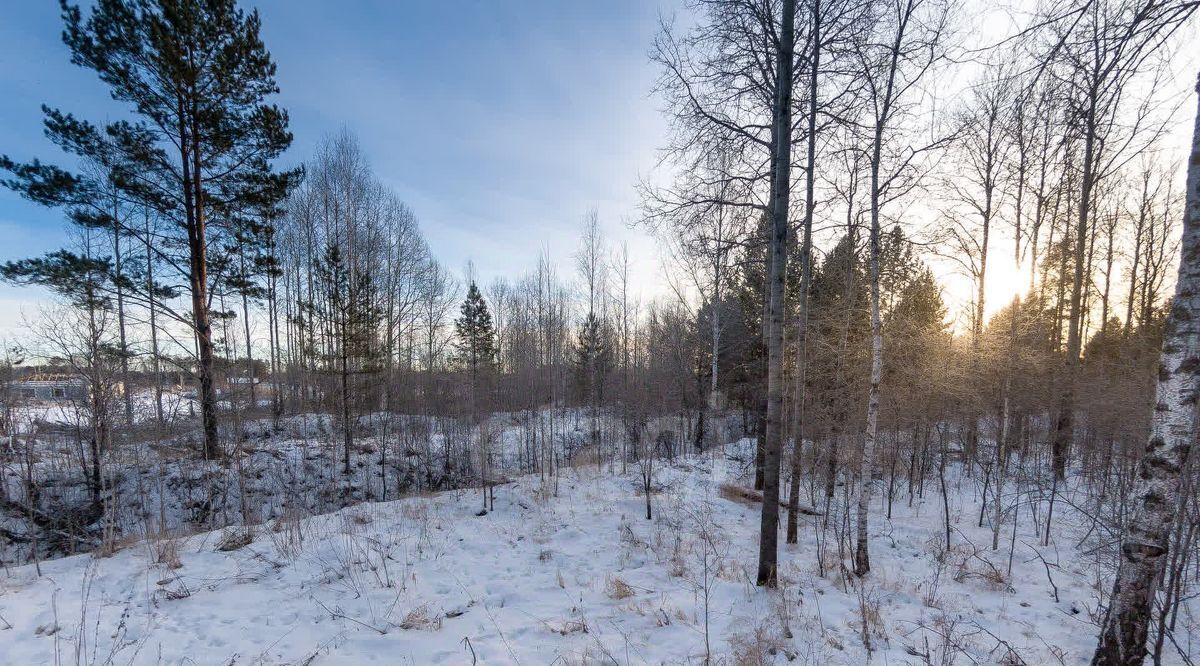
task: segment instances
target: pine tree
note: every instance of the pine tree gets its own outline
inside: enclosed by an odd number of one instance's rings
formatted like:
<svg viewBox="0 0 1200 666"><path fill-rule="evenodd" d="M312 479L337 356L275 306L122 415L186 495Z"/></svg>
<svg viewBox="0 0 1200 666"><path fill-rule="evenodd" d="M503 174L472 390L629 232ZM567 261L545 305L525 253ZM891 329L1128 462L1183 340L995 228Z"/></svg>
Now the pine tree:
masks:
<svg viewBox="0 0 1200 666"><path fill-rule="evenodd" d="M465 299L460 308L460 315L455 321L456 337L454 361L470 374L470 404L472 421L478 417L482 375L494 368L496 361L496 335L491 313L476 284L472 280ZM480 486L483 494L484 510L486 513L489 490L491 483L489 476L491 461L490 443L487 432L481 424L480 433Z"/></svg>
<svg viewBox="0 0 1200 666"><path fill-rule="evenodd" d="M62 0L63 36L74 64L93 70L108 87L113 99L131 105L135 119L115 122L101 128L57 110L43 106L47 135L67 152L101 165L122 195L150 207L167 225L153 244L168 266L178 266L191 298L192 313L186 320L196 336L205 457L219 455L214 376L211 295L216 290L222 252L209 252L214 242L250 227L243 221L244 211L259 210L282 200L300 171L273 173L270 163L291 144L287 113L264 100L276 91L275 66L261 40L259 14L238 9L235 0L106 0L95 5L85 20L79 7ZM32 198L40 195L53 205L71 205L70 195L78 194L82 179L63 170L37 162L18 164L5 156L0 166L16 174L15 186ZM158 297L150 287L140 297L147 301Z"/></svg>

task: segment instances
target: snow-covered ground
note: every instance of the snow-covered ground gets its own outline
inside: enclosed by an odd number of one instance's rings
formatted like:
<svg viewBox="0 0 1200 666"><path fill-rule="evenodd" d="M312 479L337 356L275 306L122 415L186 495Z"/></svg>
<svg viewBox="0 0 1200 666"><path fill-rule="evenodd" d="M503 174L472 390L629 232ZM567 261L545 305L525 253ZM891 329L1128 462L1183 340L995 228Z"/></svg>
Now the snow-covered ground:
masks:
<svg viewBox="0 0 1200 666"><path fill-rule="evenodd" d="M45 401L32 400L14 407L14 425L20 433L28 432L36 426L71 427L88 423L90 418L87 404L82 401L63 400ZM169 421L194 417L200 407L190 392L181 387L164 387L160 402L164 420ZM138 390L132 397L132 414L136 423L149 423L158 417L153 403L155 398L152 390ZM123 409L123 402L114 407L118 410Z"/></svg>
<svg viewBox="0 0 1200 666"><path fill-rule="evenodd" d="M380 413L360 417L350 452L349 472L339 425L327 414L303 414L284 417L276 424L270 419L229 419L222 426L222 441L227 442L227 460L206 462L197 455L199 434L189 423L166 433L152 429L119 441L103 458L101 469L106 515L94 513L88 466L79 448L84 445L73 431L42 431L36 439L18 438L18 449L0 464L0 567L87 551L113 541L187 531L207 530L247 522L256 523L286 515L307 516L331 512L360 502L395 498L404 494L454 488L477 482L477 434L457 420ZM522 457L522 415L498 413L487 422L495 441L489 458L499 479L533 468L527 451ZM587 441L577 410L559 410L553 441L556 460L566 460ZM27 479L35 480L34 509L63 523L48 531L15 505L28 502Z"/></svg>
<svg viewBox="0 0 1200 666"><path fill-rule="evenodd" d="M133 543L109 557L74 556L6 570L0 577L0 663L267 664L602 664L666 664L709 663L888 664L1078 664L1087 662L1097 633L1097 568L1074 549L1084 529L1067 508L1060 508L1061 528L1048 548L1024 525L1015 537L1011 579L1006 575L1011 535L993 552L990 529L973 527L979 507L970 482L952 479L949 496L955 548L945 553L941 496L933 489L911 507L898 499L890 522L874 506L872 544L873 571L863 582L845 572L834 543L827 543L824 573L818 571L816 517L804 515L798 545L781 547L781 588L770 592L754 586L759 507L722 490L722 483L744 483L742 464L719 457L692 456L657 470L653 520L646 520L635 467L622 477L586 467L564 469L557 485L531 475L496 488L495 511L479 517L479 491L456 491L351 507L323 517L273 520L250 531L233 528L169 540ZM1191 625L1190 606L1180 622Z"/></svg>

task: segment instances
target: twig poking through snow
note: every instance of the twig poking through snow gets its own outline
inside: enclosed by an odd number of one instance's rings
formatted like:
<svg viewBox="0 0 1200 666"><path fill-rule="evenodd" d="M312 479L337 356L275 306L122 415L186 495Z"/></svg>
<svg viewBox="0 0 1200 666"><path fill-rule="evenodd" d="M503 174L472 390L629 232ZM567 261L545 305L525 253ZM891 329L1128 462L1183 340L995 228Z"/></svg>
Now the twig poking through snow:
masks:
<svg viewBox="0 0 1200 666"><path fill-rule="evenodd" d="M386 630L376 627L349 616L339 611L332 610L315 597L311 597L313 601L323 608L332 617L336 619L343 619L351 621L364 627L376 632L381 635L386 635Z"/></svg>
<svg viewBox="0 0 1200 666"><path fill-rule="evenodd" d="M1037 548L1025 542L1026 545L1034 552L1036 556L1043 564L1045 568L1047 577L1053 591L1053 596L1056 603L1060 603L1058 589L1051 575L1050 565Z"/></svg>
<svg viewBox="0 0 1200 666"><path fill-rule="evenodd" d="M468 636L464 636L463 641L462 641L470 650L472 657L472 666L474 666L477 662L477 658L475 652L471 643Z"/></svg>

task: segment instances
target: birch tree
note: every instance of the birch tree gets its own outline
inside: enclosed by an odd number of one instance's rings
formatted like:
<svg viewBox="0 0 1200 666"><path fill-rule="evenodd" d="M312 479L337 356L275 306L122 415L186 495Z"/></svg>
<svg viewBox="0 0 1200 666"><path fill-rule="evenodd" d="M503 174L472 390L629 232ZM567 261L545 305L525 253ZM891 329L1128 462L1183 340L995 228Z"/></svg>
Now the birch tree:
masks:
<svg viewBox="0 0 1200 666"><path fill-rule="evenodd" d="M867 404L867 419L858 474L855 562L855 574L864 577L870 570L868 543L868 511L873 485L879 413L880 389L884 358L880 304L881 222L884 206L916 188L923 171L919 167L924 157L941 145L942 141L917 144L913 125L903 126L900 119L912 119L919 103L920 84L942 58L949 14L949 7L938 0L895 0L879 8L875 34L858 47L858 57L867 92L864 124L869 132L862 146L868 166L869 270L871 322L871 366Z"/></svg>
<svg viewBox="0 0 1200 666"><path fill-rule="evenodd" d="M1187 175L1181 251L1175 294L1164 333L1149 441L1138 467L1137 478L1131 497L1135 512L1127 527L1120 551L1121 560L1092 664L1096 666L1129 666L1143 663L1153 602L1169 549L1169 539L1180 502L1180 482L1196 437L1197 397L1200 381L1200 105L1198 101ZM1195 89L1200 99L1200 76Z"/></svg>

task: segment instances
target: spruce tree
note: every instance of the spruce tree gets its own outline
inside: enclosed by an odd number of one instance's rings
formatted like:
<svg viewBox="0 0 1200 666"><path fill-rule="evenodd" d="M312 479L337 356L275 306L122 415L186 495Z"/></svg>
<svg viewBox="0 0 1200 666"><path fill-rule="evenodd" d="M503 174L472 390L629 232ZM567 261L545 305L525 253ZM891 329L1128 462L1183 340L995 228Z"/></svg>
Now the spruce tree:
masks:
<svg viewBox="0 0 1200 666"><path fill-rule="evenodd" d="M324 361L329 372L337 376L339 408L341 413L343 444L343 471L348 477L351 473L350 457L353 441L353 427L357 414L355 398L362 383L356 377L375 373L380 366L378 337L382 314L378 305L378 288L370 273L360 266L353 266L338 243L330 241L314 270L315 284L321 295L306 306L309 320L316 330L324 331L324 344L316 355Z"/></svg>
<svg viewBox="0 0 1200 666"><path fill-rule="evenodd" d="M238 9L235 0L101 0L84 17L79 7L61 1L65 41L74 64L93 70L110 89L112 99L130 104L133 118L98 127L59 110L43 107L47 135L69 153L104 166L122 195L149 207L165 224L152 243L165 265L178 267L191 302L191 315L176 317L195 331L205 456L211 459L219 454L214 377L214 348L210 309L222 253L208 251L236 233L254 228L245 218L246 211L260 210L281 201L300 172L275 173L270 165L291 143L286 112L265 101L277 91L274 65L260 38L259 14ZM87 183L67 171L35 161L22 165L4 156L0 165L17 176L6 184L43 203L69 206ZM42 264L52 271L67 266L73 258L55 252ZM144 300L163 298L152 285L140 296ZM163 303L162 312L175 312ZM127 224L121 230L136 233Z"/></svg>
<svg viewBox="0 0 1200 666"><path fill-rule="evenodd" d="M611 332L595 313L589 313L580 325L575 362L578 381L582 396L591 402L602 401L604 380L612 369L613 361L610 339Z"/></svg>
<svg viewBox="0 0 1200 666"><path fill-rule="evenodd" d="M496 361L496 346L494 326L489 308L476 284L472 282L469 287L467 295L460 309L460 315L455 321L457 342L455 359L459 366L469 371L474 392L480 371L492 368Z"/></svg>

